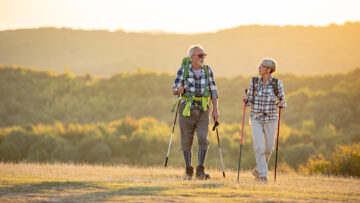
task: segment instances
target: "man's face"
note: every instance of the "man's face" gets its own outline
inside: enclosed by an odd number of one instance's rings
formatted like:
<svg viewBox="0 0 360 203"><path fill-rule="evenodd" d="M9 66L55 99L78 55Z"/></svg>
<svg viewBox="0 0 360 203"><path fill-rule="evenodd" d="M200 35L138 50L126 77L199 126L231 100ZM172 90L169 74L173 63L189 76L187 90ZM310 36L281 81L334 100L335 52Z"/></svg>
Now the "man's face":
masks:
<svg viewBox="0 0 360 203"><path fill-rule="evenodd" d="M203 50L199 48L195 48L192 57L191 55L192 63L194 64L198 64L196 65L202 66L204 62L204 60L206 55Z"/></svg>

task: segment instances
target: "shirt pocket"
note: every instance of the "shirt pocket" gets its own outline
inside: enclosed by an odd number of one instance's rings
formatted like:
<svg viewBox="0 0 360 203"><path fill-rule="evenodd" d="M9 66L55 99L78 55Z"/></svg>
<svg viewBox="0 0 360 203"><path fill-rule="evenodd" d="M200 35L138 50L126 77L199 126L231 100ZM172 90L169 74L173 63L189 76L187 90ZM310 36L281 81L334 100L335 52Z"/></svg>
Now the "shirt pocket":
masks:
<svg viewBox="0 0 360 203"><path fill-rule="evenodd" d="M188 87L194 87L194 78L188 77L186 82Z"/></svg>
<svg viewBox="0 0 360 203"><path fill-rule="evenodd" d="M254 87L255 95L257 97L261 97L263 95L262 90L262 88L258 88L260 87L258 85L255 89Z"/></svg>
<svg viewBox="0 0 360 203"><path fill-rule="evenodd" d="M273 89L271 88L270 88L266 91L268 91L268 101L273 102L277 103L276 102L276 96Z"/></svg>

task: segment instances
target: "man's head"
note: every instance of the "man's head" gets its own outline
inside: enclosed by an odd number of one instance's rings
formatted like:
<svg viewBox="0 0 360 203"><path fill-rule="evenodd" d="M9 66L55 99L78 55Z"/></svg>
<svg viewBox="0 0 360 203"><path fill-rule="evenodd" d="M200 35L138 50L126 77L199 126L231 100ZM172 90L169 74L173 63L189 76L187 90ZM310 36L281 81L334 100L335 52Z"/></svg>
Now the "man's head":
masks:
<svg viewBox="0 0 360 203"><path fill-rule="evenodd" d="M203 65L206 54L205 55L204 50L202 46L200 45L192 45L189 50L189 57L191 58L193 66L194 65L202 66Z"/></svg>
<svg viewBox="0 0 360 203"><path fill-rule="evenodd" d="M266 58L262 60L258 67L259 69L259 73L260 75L271 74L274 72L275 72L276 67L276 63L275 60L267 58Z"/></svg>

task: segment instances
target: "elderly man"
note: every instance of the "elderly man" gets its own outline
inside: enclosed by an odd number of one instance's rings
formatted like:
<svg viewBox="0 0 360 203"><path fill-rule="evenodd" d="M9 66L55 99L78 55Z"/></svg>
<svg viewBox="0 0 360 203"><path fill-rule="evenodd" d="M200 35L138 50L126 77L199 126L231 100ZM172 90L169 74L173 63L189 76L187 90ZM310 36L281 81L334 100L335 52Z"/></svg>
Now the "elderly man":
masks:
<svg viewBox="0 0 360 203"><path fill-rule="evenodd" d="M253 137L254 148L257 166L252 172L257 181L267 182L268 170L268 163L274 147L276 130L277 130L278 108L286 108L285 95L281 81L271 76L271 74L275 71L276 67L275 61L271 59L263 59L259 65L259 77L254 77L250 83L249 92L243 95L243 99L246 103L247 106L251 106L250 120Z"/></svg>
<svg viewBox="0 0 360 203"><path fill-rule="evenodd" d="M194 131L197 134L199 147L198 154L198 165L196 169L196 178L203 180L210 179L209 174L206 174L204 170L204 164L209 144L208 136L209 114L209 97L211 98L212 104L212 118L217 122L219 115L217 98L218 100L218 95L213 72L209 66L204 65L204 60L206 56L203 49L200 45L190 46L189 53L189 62L182 65L178 71L173 87L173 94L176 95L181 94L181 100L179 110L179 122L181 137L181 149L183 153L186 166L186 179L192 179L194 171L193 167L191 165L193 137L194 139Z"/></svg>

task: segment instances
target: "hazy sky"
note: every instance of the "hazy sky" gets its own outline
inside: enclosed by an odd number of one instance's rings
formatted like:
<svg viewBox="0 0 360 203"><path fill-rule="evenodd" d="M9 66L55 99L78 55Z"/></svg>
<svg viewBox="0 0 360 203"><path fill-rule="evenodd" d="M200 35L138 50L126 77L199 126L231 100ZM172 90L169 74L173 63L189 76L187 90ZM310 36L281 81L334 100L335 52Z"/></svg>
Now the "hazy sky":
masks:
<svg viewBox="0 0 360 203"><path fill-rule="evenodd" d="M129 31L161 30L173 32L192 32L215 31L219 29L229 28L241 25L255 24L270 25L326 25L330 23L341 24L346 21L360 21L360 0L237 0L223 0L219 1L205 0L179 0L175 1L169 0L0 0L0 30L49 26L58 27L68 27L80 29L104 29L111 30L122 29Z"/></svg>

